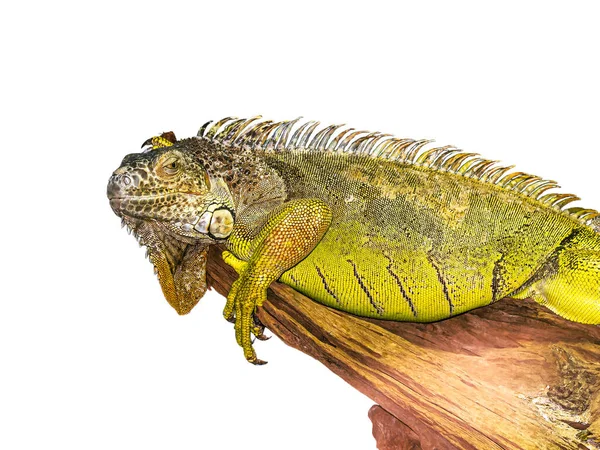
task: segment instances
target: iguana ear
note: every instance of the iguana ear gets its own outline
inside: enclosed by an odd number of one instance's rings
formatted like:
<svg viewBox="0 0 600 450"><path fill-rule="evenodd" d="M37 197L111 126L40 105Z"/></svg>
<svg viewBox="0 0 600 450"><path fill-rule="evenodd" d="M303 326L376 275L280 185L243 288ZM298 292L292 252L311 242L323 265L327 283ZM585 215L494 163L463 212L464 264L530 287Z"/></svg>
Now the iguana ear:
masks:
<svg viewBox="0 0 600 450"><path fill-rule="evenodd" d="M141 244L147 247L148 256L154 267L164 295L169 304L181 315L189 313L202 297L207 290L206 277L206 267L208 248L205 244L189 244L177 240L164 233L156 223L148 221L139 221L133 225L134 231L138 237Z"/></svg>

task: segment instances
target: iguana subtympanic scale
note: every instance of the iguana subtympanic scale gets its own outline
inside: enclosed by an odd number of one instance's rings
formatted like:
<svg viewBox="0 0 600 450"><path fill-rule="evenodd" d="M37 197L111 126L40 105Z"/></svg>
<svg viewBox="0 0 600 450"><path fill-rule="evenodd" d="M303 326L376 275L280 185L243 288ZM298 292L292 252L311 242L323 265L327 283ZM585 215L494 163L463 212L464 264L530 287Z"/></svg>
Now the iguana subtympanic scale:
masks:
<svg viewBox="0 0 600 450"><path fill-rule="evenodd" d="M108 195L113 209L146 247L168 302L182 315L190 311L206 291L205 270L208 245L222 242L228 250L222 257L240 273L227 298L224 316L235 323L236 338L249 362L260 363L251 345L252 334L262 339L263 328L253 314L266 298L266 288L277 279L324 305L361 316L401 321L429 322L448 318L508 296L519 298L532 297L567 319L585 323L600 324L600 237L597 211L566 206L578 198L572 194L546 193L557 184L450 147L428 148L429 141L417 141L333 126L316 131L319 122L276 122L226 118L203 126L196 137L179 141L170 132L147 140L144 152L127 155L108 183Z"/></svg>

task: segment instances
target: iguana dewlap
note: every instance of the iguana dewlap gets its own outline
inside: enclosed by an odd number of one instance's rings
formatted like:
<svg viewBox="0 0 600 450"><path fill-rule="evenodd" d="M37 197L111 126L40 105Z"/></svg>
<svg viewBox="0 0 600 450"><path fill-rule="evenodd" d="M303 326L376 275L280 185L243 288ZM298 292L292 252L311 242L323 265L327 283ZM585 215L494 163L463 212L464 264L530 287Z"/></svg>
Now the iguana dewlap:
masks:
<svg viewBox="0 0 600 450"><path fill-rule="evenodd" d="M205 270L208 246L220 242L228 249L222 257L240 273L227 298L224 316L234 322L237 341L249 362L260 363L251 345L252 334L261 339L263 328L253 315L266 299L266 289L275 279L330 307L361 316L400 321L430 322L443 319L486 305L506 296L518 298L532 297L566 319L600 325L600 235L595 210L566 207L578 198L570 194L548 193L557 183L519 172L452 147L427 148L428 142L394 138L380 133L359 132L333 125L316 131L319 123L277 122L227 118L202 127L196 137L177 141L172 132L147 140L144 152L127 155L109 180L108 195L112 209L146 246L166 299L181 315L190 311L206 291Z"/></svg>

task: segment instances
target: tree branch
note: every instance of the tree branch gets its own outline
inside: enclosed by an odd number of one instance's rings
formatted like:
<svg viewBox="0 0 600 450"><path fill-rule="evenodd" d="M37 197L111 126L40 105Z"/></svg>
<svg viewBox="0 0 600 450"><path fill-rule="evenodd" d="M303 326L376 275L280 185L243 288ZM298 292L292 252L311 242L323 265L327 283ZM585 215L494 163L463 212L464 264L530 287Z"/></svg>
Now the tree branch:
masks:
<svg viewBox="0 0 600 450"><path fill-rule="evenodd" d="M287 344L319 360L335 373L379 404L370 411L379 448L434 449L539 449L543 448L600 449L600 327L568 322L530 300L502 300L492 305L440 322L428 324L406 323L361 318L320 305L281 283L273 283L267 301L258 314L261 321ZM225 296L237 274L221 260L219 247L210 250L208 269L208 284Z"/></svg>

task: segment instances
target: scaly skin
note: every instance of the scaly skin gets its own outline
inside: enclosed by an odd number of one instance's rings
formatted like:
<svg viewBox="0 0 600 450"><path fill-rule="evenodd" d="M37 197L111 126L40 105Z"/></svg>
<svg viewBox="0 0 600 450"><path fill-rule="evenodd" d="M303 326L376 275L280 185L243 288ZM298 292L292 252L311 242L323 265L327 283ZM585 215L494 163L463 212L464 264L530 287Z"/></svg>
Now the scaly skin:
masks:
<svg viewBox="0 0 600 450"><path fill-rule="evenodd" d="M338 132L332 125L315 134L309 123L290 134L295 122L249 124L255 119L235 121L226 118L210 128L202 127L198 137L177 142L172 132L148 140L149 151L127 156L109 181L108 193L112 208L135 232L147 247L167 301L181 314L189 312L206 291L205 272L207 246L222 242L228 250L222 257L240 274L228 296L223 316L235 323L236 338L249 362L261 364L252 347L251 336L263 339L263 326L255 320L255 310L263 304L269 284L278 279L322 304L361 316L392 320L428 322L447 318L510 296L520 298L531 297L568 319L586 323L600 324L600 238L595 211L564 207L577 197L567 194L545 194L555 184L520 172L513 173L475 155L460 153L452 147L423 150L425 142L389 138L380 134Z"/></svg>
<svg viewBox="0 0 600 450"><path fill-rule="evenodd" d="M262 335L262 330L258 331L254 327L253 316L256 308L261 306L266 299L266 291L269 285L280 277L284 272L297 264L312 251L328 228L331 221L331 213L328 206L319 199L297 199L283 204L273 211L264 225L259 229L240 226L235 228L229 239L229 247L234 254L244 255L247 262L240 260L232 261L231 253L224 260L238 269L239 277L233 285L227 299L224 315L227 320L235 320L236 340L244 350L244 355L248 361L259 364L264 362L257 359L250 340L250 330L254 330L258 338Z"/></svg>

